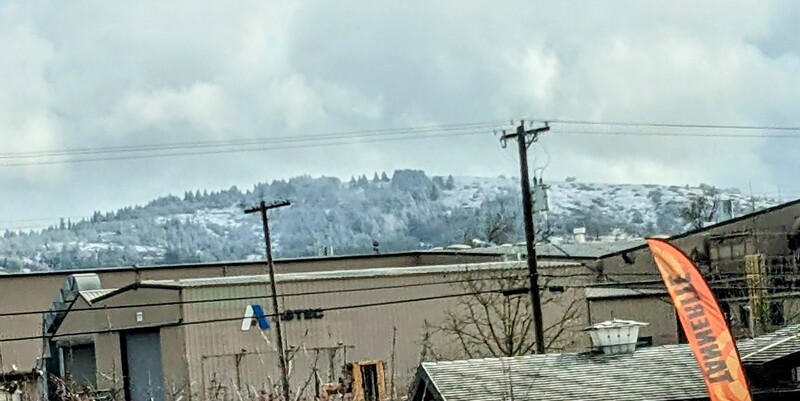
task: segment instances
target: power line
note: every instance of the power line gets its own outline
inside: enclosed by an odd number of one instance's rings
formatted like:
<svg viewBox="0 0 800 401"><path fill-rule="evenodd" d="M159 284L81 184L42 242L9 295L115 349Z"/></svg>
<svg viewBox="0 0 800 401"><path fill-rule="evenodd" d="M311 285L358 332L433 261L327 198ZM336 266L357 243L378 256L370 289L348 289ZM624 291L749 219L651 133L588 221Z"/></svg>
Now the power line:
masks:
<svg viewBox="0 0 800 401"><path fill-rule="evenodd" d="M739 139L765 138L788 139L800 139L800 135L786 134L737 134L715 133L690 133L668 132L623 131L586 131L564 130L553 130L553 134L570 135L605 136L631 136L654 137L663 137L674 138L678 137L693 138L716 138Z"/></svg>
<svg viewBox="0 0 800 401"><path fill-rule="evenodd" d="M439 300L457 297L470 296L493 293L502 293L502 290L487 290L483 291L476 291L434 296L404 299L361 304L354 304L325 308L319 308L325 311L332 311L347 310L409 303ZM24 341L86 335L114 332L110 330L100 330L76 332L64 333L51 336L45 336L41 335L24 337L4 338L0 338L0 343L7 342ZM171 326L185 326L205 324L233 321L239 321L243 320L244 316L231 317L183 322L179 322ZM265 317L278 317L277 313L262 315Z"/></svg>
<svg viewBox="0 0 800 401"><path fill-rule="evenodd" d="M486 128L497 124L497 122L476 122L470 123L394 128L369 130L351 131L301 136L280 136L265 138L255 138L209 141L193 141L158 144L128 145L85 148L78 148L44 151L18 152L0 152L0 159L10 159L40 157L63 156L87 154L117 153L121 152L159 150L169 150L190 148L221 147L304 141L313 141L329 139L356 138L411 133L438 132L456 131L468 129Z"/></svg>
<svg viewBox="0 0 800 401"><path fill-rule="evenodd" d="M477 122L422 126L367 130L345 131L299 137L293 136L282 136L267 138L248 138L228 140L187 141L158 144L129 145L96 147L72 148L57 150L21 152L0 152L0 159L11 159L93 154L114 153L137 151L166 150L213 147L225 147L301 141L313 141L327 139L333 139L367 137L378 135L421 132L441 132L474 128L484 128L501 124L498 120L497 121ZM649 122L611 122L580 120L556 119L531 119L532 122L546 122L559 124L578 125L645 127L712 129L800 131L800 127L788 126L726 125L698 124L655 123ZM625 132L621 134L636 134L657 135L660 133L637 133ZM714 136L743 136L739 135L710 134ZM676 135L673 133L664 133L664 135Z"/></svg>
<svg viewBox="0 0 800 401"><path fill-rule="evenodd" d="M786 131L800 131L800 126L780 126L758 125L740 125L718 124L686 124L658 122L636 122L614 121L581 120L577 119L544 119L534 118L529 120L533 122L557 124L582 125L611 126L653 127L672 128L720 129L739 130L763 130Z"/></svg>
<svg viewBox="0 0 800 401"><path fill-rule="evenodd" d="M298 136L285 136L243 141L225 141L205 143L181 143L162 145L149 145L109 148L89 148L66 151L54 151L48 154L43 152L39 154L29 153L6 154L3 158L8 160L25 159L33 159L45 157L119 153L124 153L116 156L34 161L29 160L18 162L0 163L0 167L10 167L44 165L101 161L139 159L162 157L215 154L317 147L379 142L472 135L494 125L487 123L476 123L457 126L413 128L349 133L343 134L333 134ZM154 151L191 149L196 148L221 148L229 149L203 150L180 152L151 153ZM274 146L289 143L297 143L290 146ZM151 151L150 154L140 152Z"/></svg>
<svg viewBox="0 0 800 401"><path fill-rule="evenodd" d="M332 311L345 310L392 305L437 300L466 296L472 296L491 293L501 294L505 291L501 289L495 289L491 290L461 292L452 294L404 299L360 304L354 304L338 306L326 308L320 308L324 311ZM113 332L113 330L108 329L106 330L101 330L74 332L64 333L51 336L41 336L43 335L20 337L4 338L0 338L0 343L65 337L97 334ZM170 326L186 326L215 323L242 320L244 316L236 316L195 321L179 322ZM631 287L625 289L638 290L651 290L654 288L635 288ZM279 314L274 313L263 315L266 317L279 317ZM718 301L727 301L736 300L739 298L725 298ZM565 288L585 288L588 286L568 286ZM215 299L208 302L219 302L227 299ZM171 303L157 303L152 306L166 305ZM114 308L94 309L98 311ZM140 306L149 306L147 303ZM263 298L263 296L251 298Z"/></svg>
<svg viewBox="0 0 800 401"><path fill-rule="evenodd" d="M348 293L392 289L399 289L449 284L467 283L478 281L509 280L522 279L528 276L522 274L517 275L482 277L477 278L473 277L469 278L418 283L410 283L379 286L361 287L349 289L336 289L287 293L281 294L280 297L291 297L328 294L346 292ZM191 300L145 303L107 306L102 309L124 309L157 306L165 306L208 303L260 299L267 297L267 295L232 297L197 300ZM56 310L34 310L7 312L0 312L0 317L9 317L27 315L38 315L48 313L97 311L97 308L67 308ZM596 277L597 273L551 274L542 273L538 276L543 278L560 279ZM657 277L657 273L622 272L613 276ZM582 285L542 285L545 289L553 287L578 288L584 288L595 287L589 283ZM523 270L524 266L520 263L519 265L511 265L506 270ZM155 285L171 286L168 282L160 282ZM466 270L467 273L478 273L483 271L478 270L472 271Z"/></svg>
<svg viewBox="0 0 800 401"><path fill-rule="evenodd" d="M419 283L411 283L380 286L364 287L349 289L338 289L296 292L280 294L280 297L291 297L329 294L346 292L346 293L392 289L399 289L428 286L450 284L464 283L472 281L486 281L502 279L522 279L525 275L517 275L515 276L507 276L480 278L475 278ZM174 301L118 305L107 306L102 308L111 310L158 306L164 306L196 304L261 299L268 297L268 293L263 295L193 300ZM35 310L8 312L0 313L0 317L9 317L25 315L38 315L47 313L76 312L80 312L97 311L97 308L77 308L75 309L67 308L56 310ZM162 284L166 287L170 284Z"/></svg>
<svg viewBox="0 0 800 401"><path fill-rule="evenodd" d="M482 129L496 126L497 122L481 122L423 127L414 127L378 130L358 131L302 136L284 136L265 138L213 141L180 142L155 145L133 145L112 147L78 148L49 151L0 153L0 160L23 160L18 162L0 163L0 167L18 167L108 161L141 159L263 151L348 145L360 143L370 143L476 135L480 134ZM658 136L671 137L756 138L777 138L800 139L800 135L786 135L702 133L652 132L620 131L588 131L554 130L553 133L572 135ZM770 129L788 131L798 131L800 127L732 126L692 125L648 123L608 123L572 120L548 120L554 123L575 124L641 126L684 128ZM119 154L115 156L35 161L35 159L55 157L97 155ZM173 152L151 153L154 151L173 151Z"/></svg>
<svg viewBox="0 0 800 401"><path fill-rule="evenodd" d="M50 310L10 312L0 313L0 317L6 317L57 312L72 312L95 311L155 306L162 306L233 301L259 299L263 299L265 295L257 296L235 297L185 301L178 301L124 305L116 305L99 308L66 309L55 311ZM524 279L524 275L460 279L443 281L345 289L323 290L281 294L282 297L302 296L387 289L394 289L479 281L489 281L501 279ZM355 308L387 305L473 295L485 293L504 293L502 289L461 293L438 296L417 298L364 304L348 305L323 309L327 311L351 309ZM615 288L622 288L647 294L643 290L651 290L660 288L635 286L636 282L617 282ZM543 285L540 287L546 289L583 288L605 288L594 283L592 284L570 285ZM718 290L775 289L792 289L781 286L747 287L723 286L714 288ZM226 318L179 323L178 325L188 325L240 320L241 316L233 318ZM550 275L542 275L542 277L569 278L595 276L594 273L580 273L578 274ZM50 337L38 336L2 339L0 342L7 342L40 339ZM109 332L105 331L97 331L62 334L56 337L95 334ZM657 277L657 273L624 273L620 275ZM709 285L722 284L717 281L710 281ZM726 298L719 301L735 300L738 298ZM267 316L277 316L273 314ZM523 268L520 264L519 269Z"/></svg>
<svg viewBox="0 0 800 401"><path fill-rule="evenodd" d="M220 154L250 152L282 150L316 148L332 146L351 145L366 143L375 143L423 139L446 138L460 136L472 136L481 134L485 134L485 130L476 130L442 134L434 133L424 135L409 135L397 137L383 138L369 138L361 140L356 140L320 143L316 142L301 144L282 146L266 146L249 148L227 149L194 152L190 151L153 154L123 155L115 157L105 157L57 160L30 162L0 163L0 168L9 167L16 167L37 166L105 161L111 161L145 159L186 156ZM355 137L350 139L359 139Z"/></svg>

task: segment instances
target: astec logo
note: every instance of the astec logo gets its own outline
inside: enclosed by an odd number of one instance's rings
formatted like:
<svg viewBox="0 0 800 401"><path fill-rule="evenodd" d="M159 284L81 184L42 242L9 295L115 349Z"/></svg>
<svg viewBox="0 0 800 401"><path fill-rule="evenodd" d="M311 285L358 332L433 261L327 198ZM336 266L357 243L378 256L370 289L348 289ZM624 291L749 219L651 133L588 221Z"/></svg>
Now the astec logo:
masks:
<svg viewBox="0 0 800 401"><path fill-rule="evenodd" d="M255 304L253 305L249 305L246 307L245 314L241 327L242 331L248 331L253 325L257 324L262 330L266 330L270 329L270 325L266 315L260 305Z"/></svg>
<svg viewBox="0 0 800 401"><path fill-rule="evenodd" d="M247 331L256 324L263 330L268 330L270 327L268 316L261 305L254 304L246 306L245 315L242 324L242 330ZM299 309L297 310L288 310L281 313L278 317L281 321L293 321L322 319L324 315L323 309Z"/></svg>

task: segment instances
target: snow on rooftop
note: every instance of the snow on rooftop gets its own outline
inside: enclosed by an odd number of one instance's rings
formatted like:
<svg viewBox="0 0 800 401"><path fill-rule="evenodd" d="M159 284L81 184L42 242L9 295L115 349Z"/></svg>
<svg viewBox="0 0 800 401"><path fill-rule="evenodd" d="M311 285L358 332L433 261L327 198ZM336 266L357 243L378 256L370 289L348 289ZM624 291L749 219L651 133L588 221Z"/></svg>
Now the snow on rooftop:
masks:
<svg viewBox="0 0 800 401"><path fill-rule="evenodd" d="M436 274L472 271L484 271L514 269L522 269L526 267L525 262L494 262L489 263L408 267L398 267L312 272L290 273L282 273L276 274L276 282L286 282L379 277ZM196 287L226 285L236 285L268 282L268 275L252 275L250 276L241 276L206 278L199 278L172 280L144 280L141 284L186 287ZM565 261L540 261L537 265L541 268L576 267L581 266L580 263Z"/></svg>

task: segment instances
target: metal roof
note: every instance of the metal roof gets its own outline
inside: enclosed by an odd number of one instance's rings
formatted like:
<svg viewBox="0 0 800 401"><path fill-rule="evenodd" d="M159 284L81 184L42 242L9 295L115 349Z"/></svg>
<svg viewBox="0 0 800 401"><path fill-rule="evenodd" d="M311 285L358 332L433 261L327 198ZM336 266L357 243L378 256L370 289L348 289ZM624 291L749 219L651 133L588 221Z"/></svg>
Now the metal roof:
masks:
<svg viewBox="0 0 800 401"><path fill-rule="evenodd" d="M592 300L621 298L646 297L658 295L665 296L667 295L667 291L662 289L636 289L612 287L587 287L585 291L587 299Z"/></svg>
<svg viewBox="0 0 800 401"><path fill-rule="evenodd" d="M639 240L624 240L609 242L602 241L575 243L554 244L546 243L537 245L537 255L541 252L546 256L559 256L589 258L598 258L611 253L614 253L636 247L646 244L645 240L641 239Z"/></svg>
<svg viewBox="0 0 800 401"><path fill-rule="evenodd" d="M419 371L445 401L492 401L505 399L562 401L583 400L635 401L705 399L708 395L701 372L693 355L687 344L640 348L633 353L613 355L582 353L548 354L514 357L423 363ZM800 352L800 324L755 339L737 342L744 365L759 365Z"/></svg>
<svg viewBox="0 0 800 401"><path fill-rule="evenodd" d="M485 271L515 269L522 269L526 268L525 262L493 262L489 263L481 263L411 267L376 268L366 269L292 273L282 273L276 274L276 282L288 282L322 280L345 279L412 275L437 274L474 271ZM180 287L194 287L264 283L268 282L268 275L259 275L184 279L174 280L143 280L140 285L149 286ZM580 267L580 263L563 261L540 261L537 265L541 268Z"/></svg>
<svg viewBox="0 0 800 401"><path fill-rule="evenodd" d="M666 238L669 241L671 241L687 237L697 234L718 229L725 226L750 219L753 219L759 216L783 209L800 205L800 199L796 199L785 203L780 204L743 215L704 227L683 232ZM606 254L602 257L610 257L630 251L646 248L648 244L644 243L640 245L626 249L622 249L616 252Z"/></svg>
<svg viewBox="0 0 800 401"><path fill-rule="evenodd" d="M230 267L266 264L266 259L257 259L253 260L225 260L210 262L200 262L173 264L160 264L137 266L114 266L94 268L82 268L66 270L40 271L25 273L18 272L12 273L4 272L0 273L3 278L55 275L66 276L81 273L98 273L145 270L166 270L199 267L208 267L225 266ZM396 252L389 252L377 254L372 253L366 254L353 254L322 256L308 256L288 258L275 258L276 266L286 267L296 263L321 262L372 259L385 259L395 257L414 257L426 254L449 256L457 256L464 253L464 251L439 249L441 250L419 250ZM496 252L484 252L480 248L469 254L477 256L495 256Z"/></svg>
<svg viewBox="0 0 800 401"><path fill-rule="evenodd" d="M537 257L591 259L595 259L610 254L641 246L646 245L646 241L642 239L635 240L603 241L592 241L588 242L555 244L551 243L540 243L536 244ZM468 253L492 253L504 255L526 254L525 244L507 244L503 245L465 249L458 249L459 252Z"/></svg>
<svg viewBox="0 0 800 401"><path fill-rule="evenodd" d="M118 289L99 289L97 290L91 290L79 291L79 295L83 298L90 304L96 299L111 293Z"/></svg>

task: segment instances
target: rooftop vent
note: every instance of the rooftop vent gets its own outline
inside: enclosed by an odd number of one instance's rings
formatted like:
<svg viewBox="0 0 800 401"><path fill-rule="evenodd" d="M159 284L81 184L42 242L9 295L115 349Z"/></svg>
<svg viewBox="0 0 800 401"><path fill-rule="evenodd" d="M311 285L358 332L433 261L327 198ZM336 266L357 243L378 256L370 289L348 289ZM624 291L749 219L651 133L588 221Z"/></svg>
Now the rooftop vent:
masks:
<svg viewBox="0 0 800 401"><path fill-rule="evenodd" d="M584 243L586 240L586 229L585 227L581 227L579 228L575 228L573 231L574 237L574 241L577 243Z"/></svg>
<svg viewBox="0 0 800 401"><path fill-rule="evenodd" d="M93 273L87 273L83 274L75 274L68 276L64 283L48 313L44 314L43 319L44 329L46 333L50 334L55 332L66 314L66 310L69 306L77 297L79 292L89 290L96 290L101 288L100 280L98 275Z"/></svg>
<svg viewBox="0 0 800 401"><path fill-rule="evenodd" d="M607 355L633 353L636 347L640 327L646 326L649 324L628 320L611 319L611 320L599 323L585 329L590 335L594 349Z"/></svg>

